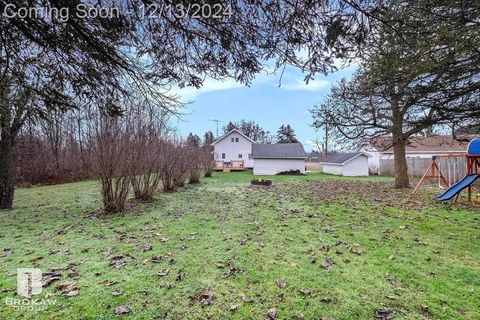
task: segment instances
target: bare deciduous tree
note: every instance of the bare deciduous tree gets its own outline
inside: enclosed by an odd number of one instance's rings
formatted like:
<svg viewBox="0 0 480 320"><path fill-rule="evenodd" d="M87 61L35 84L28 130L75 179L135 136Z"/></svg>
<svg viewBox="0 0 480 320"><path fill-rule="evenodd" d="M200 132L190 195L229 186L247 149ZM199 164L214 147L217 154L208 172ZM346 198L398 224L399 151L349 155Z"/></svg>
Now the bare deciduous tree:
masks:
<svg viewBox="0 0 480 320"><path fill-rule="evenodd" d="M96 144L92 156L92 164L100 182L103 203L105 212L109 213L122 211L125 207L126 201L130 190L130 186L135 166L135 160L131 151L134 144L124 118L114 118L104 115L99 116L98 125L96 132Z"/></svg>
<svg viewBox="0 0 480 320"><path fill-rule="evenodd" d="M205 146L201 148L200 156L203 168L204 176L207 177L211 177L215 166L215 164L213 156L213 152L211 146Z"/></svg>

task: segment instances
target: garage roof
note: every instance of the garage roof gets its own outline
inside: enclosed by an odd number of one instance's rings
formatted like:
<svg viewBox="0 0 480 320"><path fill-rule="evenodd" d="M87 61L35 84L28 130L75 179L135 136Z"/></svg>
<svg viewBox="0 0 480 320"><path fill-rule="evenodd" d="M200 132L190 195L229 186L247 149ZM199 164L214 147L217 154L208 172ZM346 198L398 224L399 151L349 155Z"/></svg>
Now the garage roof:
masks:
<svg viewBox="0 0 480 320"><path fill-rule="evenodd" d="M338 165L346 163L361 155L363 155L367 157L371 156L367 154L362 152L353 152L351 153L337 153L331 154L328 158L323 161L322 162L322 163L329 164L336 164Z"/></svg>
<svg viewBox="0 0 480 320"><path fill-rule="evenodd" d="M302 143L279 143L275 144L252 144L252 157L259 159L261 158L266 159L306 159L306 154L303 147Z"/></svg>

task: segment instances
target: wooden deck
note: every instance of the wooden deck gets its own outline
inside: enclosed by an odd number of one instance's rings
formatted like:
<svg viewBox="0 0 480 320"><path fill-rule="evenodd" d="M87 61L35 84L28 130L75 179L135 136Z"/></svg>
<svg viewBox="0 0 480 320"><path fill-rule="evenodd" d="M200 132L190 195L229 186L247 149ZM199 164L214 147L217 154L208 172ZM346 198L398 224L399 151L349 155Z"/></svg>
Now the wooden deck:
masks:
<svg viewBox="0 0 480 320"><path fill-rule="evenodd" d="M242 160L231 160L229 161L215 161L215 166L214 170L217 171L229 172L232 171L241 171L245 170L244 161Z"/></svg>

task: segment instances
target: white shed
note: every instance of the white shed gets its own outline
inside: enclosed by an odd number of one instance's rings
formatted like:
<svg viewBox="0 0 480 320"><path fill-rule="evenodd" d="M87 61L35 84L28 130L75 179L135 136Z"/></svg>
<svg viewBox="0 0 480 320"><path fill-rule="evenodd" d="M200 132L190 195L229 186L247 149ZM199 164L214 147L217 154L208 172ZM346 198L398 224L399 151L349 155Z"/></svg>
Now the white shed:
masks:
<svg viewBox="0 0 480 320"><path fill-rule="evenodd" d="M254 168L254 175L274 175L282 172L291 171L298 171L303 174L305 173L305 164L306 154L302 144L298 143L280 143L276 144L252 144L252 156L254 160L253 170Z"/></svg>
<svg viewBox="0 0 480 320"><path fill-rule="evenodd" d="M323 172L337 175L350 176L369 176L369 165L368 161L369 155L363 152L357 152L355 153L340 153L334 154L327 158L323 163Z"/></svg>

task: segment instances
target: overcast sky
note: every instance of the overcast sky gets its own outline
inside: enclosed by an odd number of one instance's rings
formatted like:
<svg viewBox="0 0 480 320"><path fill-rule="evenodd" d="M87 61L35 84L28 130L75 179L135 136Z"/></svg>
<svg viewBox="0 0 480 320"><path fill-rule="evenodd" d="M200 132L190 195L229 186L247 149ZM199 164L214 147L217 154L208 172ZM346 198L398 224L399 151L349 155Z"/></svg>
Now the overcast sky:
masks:
<svg viewBox="0 0 480 320"><path fill-rule="evenodd" d="M230 121L238 121L242 119L255 121L266 130L275 133L282 124L290 124L307 151L312 150L311 139L322 136L321 132L317 132L311 127L312 119L309 110L316 104L320 104L329 92L331 86L343 78L350 78L356 68L354 64L326 76L318 75L307 86L303 80L305 75L299 70L287 67L283 75L281 86L279 87L280 73L270 75L266 72L259 74L249 88L230 79L225 81L216 81L208 78L200 90L190 88L174 90L181 95L183 101L191 101L180 120L175 120L173 124L179 128L179 134L185 137L190 132L198 134L202 139L205 132L210 130L216 135L216 124L210 120L215 118L224 122L219 124L221 134L221 127Z"/></svg>

